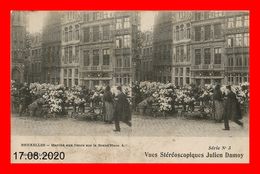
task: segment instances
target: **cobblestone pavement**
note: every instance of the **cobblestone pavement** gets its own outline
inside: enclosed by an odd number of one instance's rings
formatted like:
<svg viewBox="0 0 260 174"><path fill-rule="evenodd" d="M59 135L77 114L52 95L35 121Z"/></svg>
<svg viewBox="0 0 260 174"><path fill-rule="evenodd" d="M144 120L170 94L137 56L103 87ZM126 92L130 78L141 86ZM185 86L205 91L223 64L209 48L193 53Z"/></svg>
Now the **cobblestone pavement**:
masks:
<svg viewBox="0 0 260 174"><path fill-rule="evenodd" d="M156 118L148 116L134 115L132 121L132 127L129 127L123 123L120 124L121 128L121 132L113 132L114 124L106 124L101 121L94 121L83 119L76 119L64 117L62 118L41 118L24 116L19 118L15 113L11 118L12 131L12 135L35 136L33 135L46 136L93 136L166 136L189 137L244 137L248 136L249 132L248 120L248 116L244 116L243 120L244 124L243 128L239 126L232 122L230 122L230 131L223 131L224 123L216 123L212 120L194 120L177 117L160 118Z"/></svg>

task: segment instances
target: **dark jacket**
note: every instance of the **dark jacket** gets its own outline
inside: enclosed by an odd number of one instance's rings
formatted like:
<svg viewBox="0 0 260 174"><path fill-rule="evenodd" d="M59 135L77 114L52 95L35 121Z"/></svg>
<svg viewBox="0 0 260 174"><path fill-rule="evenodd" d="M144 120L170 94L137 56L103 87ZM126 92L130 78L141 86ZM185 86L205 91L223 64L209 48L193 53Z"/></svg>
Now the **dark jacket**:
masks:
<svg viewBox="0 0 260 174"><path fill-rule="evenodd" d="M109 91L105 91L105 92L103 96L103 101L112 103L113 101L113 96L111 92Z"/></svg>
<svg viewBox="0 0 260 174"><path fill-rule="evenodd" d="M123 93L119 94L116 98L115 103L115 111L114 116L116 117L121 121L125 122L129 122L131 119L131 112L130 105L127 99L127 96Z"/></svg>
<svg viewBox="0 0 260 174"><path fill-rule="evenodd" d="M219 90L214 90L213 96L213 100L222 101L223 101L223 95L221 91Z"/></svg>
<svg viewBox="0 0 260 174"><path fill-rule="evenodd" d="M224 116L231 120L237 120L242 119L242 117L241 108L239 103L236 97L235 93L231 92L227 95L227 100L225 102L225 107Z"/></svg>

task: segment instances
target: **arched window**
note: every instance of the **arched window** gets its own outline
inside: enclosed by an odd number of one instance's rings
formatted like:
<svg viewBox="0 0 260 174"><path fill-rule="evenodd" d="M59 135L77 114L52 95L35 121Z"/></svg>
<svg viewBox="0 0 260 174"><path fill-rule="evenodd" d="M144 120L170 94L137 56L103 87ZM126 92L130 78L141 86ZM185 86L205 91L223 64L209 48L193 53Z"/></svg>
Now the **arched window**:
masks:
<svg viewBox="0 0 260 174"><path fill-rule="evenodd" d="M179 26L176 26L176 39L178 42L179 38Z"/></svg>
<svg viewBox="0 0 260 174"><path fill-rule="evenodd" d="M79 25L76 25L75 28L75 40L79 40Z"/></svg>
<svg viewBox="0 0 260 174"><path fill-rule="evenodd" d="M184 37L184 25L181 25L180 28L180 39L182 40Z"/></svg>
<svg viewBox="0 0 260 174"><path fill-rule="evenodd" d="M72 39L72 26L70 26L69 29L69 41L73 40Z"/></svg>
<svg viewBox="0 0 260 174"><path fill-rule="evenodd" d="M65 42L68 42L68 28L66 26L65 31Z"/></svg>

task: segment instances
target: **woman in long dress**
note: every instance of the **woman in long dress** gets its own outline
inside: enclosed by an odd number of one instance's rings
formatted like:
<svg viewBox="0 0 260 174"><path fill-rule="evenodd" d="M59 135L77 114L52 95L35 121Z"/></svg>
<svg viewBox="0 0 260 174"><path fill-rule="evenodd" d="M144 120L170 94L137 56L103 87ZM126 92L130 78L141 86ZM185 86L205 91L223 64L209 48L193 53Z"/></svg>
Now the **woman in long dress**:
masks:
<svg viewBox="0 0 260 174"><path fill-rule="evenodd" d="M223 118L224 109L223 96L223 95L220 89L220 85L218 84L217 84L214 90L213 98L214 102L214 109L215 119L217 122L221 122Z"/></svg>
<svg viewBox="0 0 260 174"><path fill-rule="evenodd" d="M105 108L104 117L104 121L108 123L112 123L112 121L114 113L114 105L112 91L111 93L110 88L108 85L105 89L105 91L103 97L104 104Z"/></svg>

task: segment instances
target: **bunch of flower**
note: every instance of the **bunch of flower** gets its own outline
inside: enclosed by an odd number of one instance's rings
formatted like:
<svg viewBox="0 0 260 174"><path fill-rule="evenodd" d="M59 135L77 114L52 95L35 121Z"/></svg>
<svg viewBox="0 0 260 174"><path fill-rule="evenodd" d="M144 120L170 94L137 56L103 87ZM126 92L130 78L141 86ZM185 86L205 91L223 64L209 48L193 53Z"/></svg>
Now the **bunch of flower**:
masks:
<svg viewBox="0 0 260 174"><path fill-rule="evenodd" d="M90 98L91 102L96 103L98 103L102 101L103 94L105 89L105 86L97 86L99 85L95 86L93 90L91 92L91 96Z"/></svg>
<svg viewBox="0 0 260 174"><path fill-rule="evenodd" d="M207 101L211 100L213 95L214 85L210 84L206 84L205 86L201 88L201 95L199 96L199 100L203 101Z"/></svg>
<svg viewBox="0 0 260 174"><path fill-rule="evenodd" d="M157 89L153 92L152 96L154 97L154 104L158 106L160 112L169 112L173 110L173 103L175 96L174 89L175 91L175 86L172 84L166 84L158 83ZM153 89L155 89L154 87L153 85Z"/></svg>
<svg viewBox="0 0 260 174"><path fill-rule="evenodd" d="M43 96L43 97L49 106L49 112L52 113L58 113L56 114L62 113L65 99L66 97L65 98L64 86L62 85L52 85L48 90Z"/></svg>
<svg viewBox="0 0 260 174"><path fill-rule="evenodd" d="M81 87L79 86L73 86L73 87L65 91L66 99L65 103L70 106L72 105L73 106L77 106L85 103L87 101L84 99L84 95L82 95L82 91L83 92Z"/></svg>
<svg viewBox="0 0 260 174"><path fill-rule="evenodd" d="M38 98L43 96L48 90L54 88L55 85L51 84L42 83L44 84L36 83L30 83L29 87L30 91L30 92L34 98Z"/></svg>

